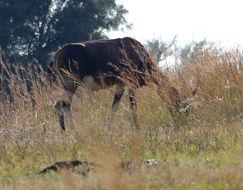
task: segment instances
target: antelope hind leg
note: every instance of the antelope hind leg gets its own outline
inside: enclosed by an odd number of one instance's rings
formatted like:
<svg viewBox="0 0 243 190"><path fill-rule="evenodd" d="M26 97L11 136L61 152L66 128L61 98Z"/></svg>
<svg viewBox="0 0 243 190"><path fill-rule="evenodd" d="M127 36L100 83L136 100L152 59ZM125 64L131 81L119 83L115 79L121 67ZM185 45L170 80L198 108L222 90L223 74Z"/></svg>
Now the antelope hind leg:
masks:
<svg viewBox="0 0 243 190"><path fill-rule="evenodd" d="M116 93L115 93L113 101L111 110L112 110L111 116L109 120L108 127L109 131L110 130L112 125L115 114L117 111L119 107L121 98L122 98L124 92L124 88L119 88L119 86L116 90Z"/></svg>
<svg viewBox="0 0 243 190"><path fill-rule="evenodd" d="M68 103L62 100L58 101L54 107L55 107L55 111L56 111L58 118L61 129L61 133L64 133L66 131L64 117L64 113L67 113L67 115L71 122L72 128L72 129L74 132L76 139L79 139L79 136L76 124L73 118L73 116L70 103Z"/></svg>
<svg viewBox="0 0 243 190"><path fill-rule="evenodd" d="M62 101L59 101L55 104L54 109L55 107L55 112L57 115L59 123L61 129L61 133L65 132L66 128L65 128L64 113L66 103L65 102L61 100Z"/></svg>
<svg viewBox="0 0 243 190"><path fill-rule="evenodd" d="M77 140L80 139L80 138L77 127L75 120L74 120L71 108L70 107L67 113L67 115L71 122L73 133L74 131L75 137Z"/></svg>

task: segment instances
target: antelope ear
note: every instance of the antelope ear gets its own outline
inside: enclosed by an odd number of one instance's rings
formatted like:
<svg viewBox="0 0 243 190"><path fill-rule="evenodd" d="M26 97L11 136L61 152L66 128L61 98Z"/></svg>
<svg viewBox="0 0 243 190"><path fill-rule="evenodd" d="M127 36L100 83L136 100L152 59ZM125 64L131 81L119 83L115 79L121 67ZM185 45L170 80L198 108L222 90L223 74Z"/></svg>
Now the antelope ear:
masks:
<svg viewBox="0 0 243 190"><path fill-rule="evenodd" d="M192 92L192 96L193 98L196 94L198 89L196 88L194 88Z"/></svg>

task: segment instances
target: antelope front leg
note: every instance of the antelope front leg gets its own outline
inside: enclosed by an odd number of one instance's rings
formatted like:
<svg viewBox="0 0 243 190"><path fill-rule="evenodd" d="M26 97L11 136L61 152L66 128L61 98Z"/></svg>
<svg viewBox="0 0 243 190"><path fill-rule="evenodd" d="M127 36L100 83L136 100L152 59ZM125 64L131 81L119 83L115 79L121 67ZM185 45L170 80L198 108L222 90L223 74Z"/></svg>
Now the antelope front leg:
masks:
<svg viewBox="0 0 243 190"><path fill-rule="evenodd" d="M110 131L113 122L114 116L119 107L121 98L122 98L124 92L124 88L119 88L119 86L116 90L116 93L115 93L112 105L112 109L111 109L112 111L110 119L109 118L108 128Z"/></svg>
<svg viewBox="0 0 243 190"><path fill-rule="evenodd" d="M140 129L140 127L138 123L137 114L137 103L135 97L134 91L129 89L129 96L130 106L132 110L133 120L134 120L136 129Z"/></svg>

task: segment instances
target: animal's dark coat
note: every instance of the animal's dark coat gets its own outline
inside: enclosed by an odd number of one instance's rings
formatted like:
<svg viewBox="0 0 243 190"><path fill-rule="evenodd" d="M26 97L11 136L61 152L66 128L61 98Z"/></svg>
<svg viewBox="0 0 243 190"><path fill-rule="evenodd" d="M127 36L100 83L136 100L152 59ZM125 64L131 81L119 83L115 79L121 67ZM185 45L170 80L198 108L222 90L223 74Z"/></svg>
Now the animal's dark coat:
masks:
<svg viewBox="0 0 243 190"><path fill-rule="evenodd" d="M75 79L83 80L81 79L87 75L94 77L95 82L101 85L110 86L117 84L124 85L122 84L128 85L128 83L134 87L139 87L144 85L150 82L154 82L155 79L158 74L158 70L157 65L152 62L149 55L143 46L137 41L131 38L127 38L108 40L99 40L83 42L80 44L69 44L65 46L56 53L54 57L54 62L50 66L53 71L59 69L63 73L63 69L66 73L71 73ZM74 89L66 89L72 91Z"/></svg>

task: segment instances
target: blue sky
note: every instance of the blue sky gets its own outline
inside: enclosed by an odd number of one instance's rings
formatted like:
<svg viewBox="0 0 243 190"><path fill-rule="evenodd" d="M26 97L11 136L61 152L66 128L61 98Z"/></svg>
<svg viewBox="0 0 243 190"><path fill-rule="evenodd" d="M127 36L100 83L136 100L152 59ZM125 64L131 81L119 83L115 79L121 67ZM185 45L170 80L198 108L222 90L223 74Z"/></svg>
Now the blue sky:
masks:
<svg viewBox="0 0 243 190"><path fill-rule="evenodd" d="M109 33L110 38L122 37L127 36L133 37L143 42L154 38L158 38L164 41L171 41L176 34L177 36L177 40L179 44L186 44L192 41L198 41L206 39L215 42L221 46L230 47L234 47L239 45L243 48L243 0L118 0L117 2L124 5L129 12L126 18L133 26L131 30L112 32Z"/></svg>

